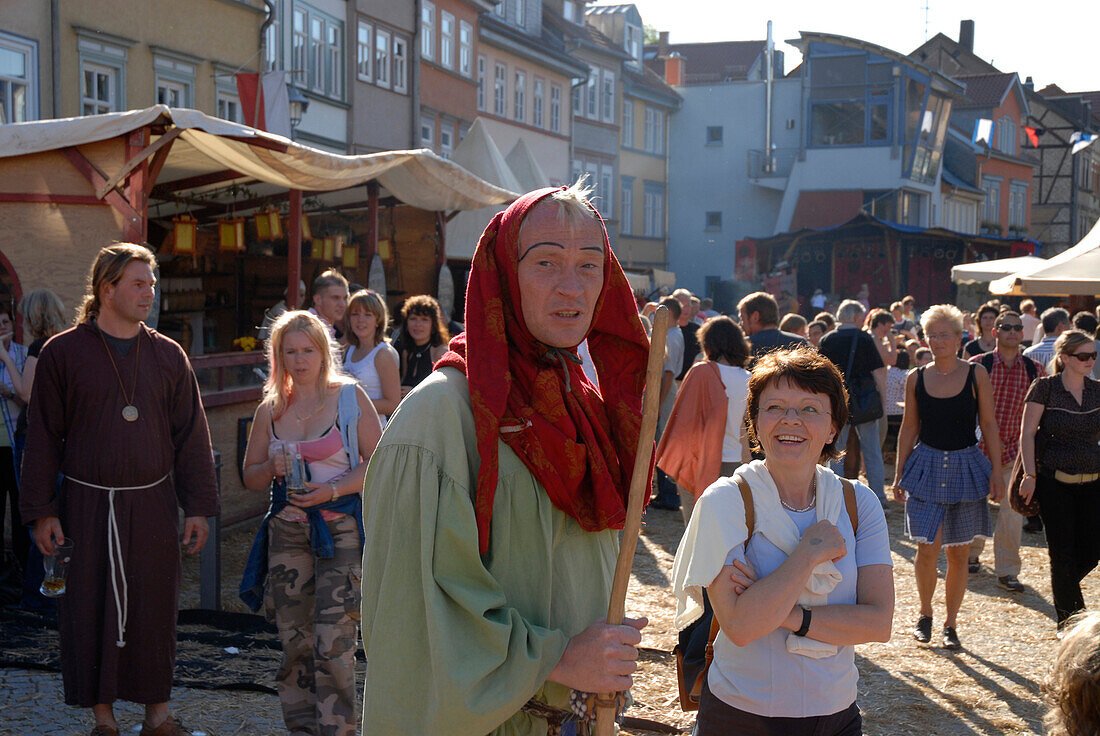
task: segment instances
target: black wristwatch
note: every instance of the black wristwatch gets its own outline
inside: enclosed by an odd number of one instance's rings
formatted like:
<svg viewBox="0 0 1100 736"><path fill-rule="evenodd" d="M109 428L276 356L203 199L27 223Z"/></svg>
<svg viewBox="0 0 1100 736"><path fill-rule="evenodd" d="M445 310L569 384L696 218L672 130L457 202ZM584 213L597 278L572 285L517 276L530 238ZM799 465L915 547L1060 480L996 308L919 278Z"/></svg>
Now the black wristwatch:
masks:
<svg viewBox="0 0 1100 736"><path fill-rule="evenodd" d="M798 630L794 632L794 636L805 637L809 631L812 615L812 609L802 607L802 621L801 626Z"/></svg>

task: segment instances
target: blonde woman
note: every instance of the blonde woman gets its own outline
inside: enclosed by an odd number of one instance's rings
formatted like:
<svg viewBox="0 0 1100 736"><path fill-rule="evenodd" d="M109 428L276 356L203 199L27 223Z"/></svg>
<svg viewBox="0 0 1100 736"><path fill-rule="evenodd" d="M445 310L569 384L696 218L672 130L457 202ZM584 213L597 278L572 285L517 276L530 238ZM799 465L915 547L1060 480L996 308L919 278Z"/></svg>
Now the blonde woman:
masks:
<svg viewBox="0 0 1100 736"><path fill-rule="evenodd" d="M355 735L357 714L354 668L360 589L363 538L361 494L368 460L381 434L375 406L352 378L338 374L328 330L316 315L294 310L281 316L273 325L267 346L270 368L263 399L256 412L245 460L244 481L249 490L271 491L271 506L256 537L241 586L241 598L255 611L263 604L276 623L284 653L277 683L286 726L291 733ZM288 469L282 446L292 441L306 463L307 493L288 497L285 479Z"/></svg>
<svg viewBox="0 0 1100 736"><path fill-rule="evenodd" d="M370 290L360 290L351 296L345 316L345 323L343 330L348 346L343 362L343 369L356 379L371 400L384 428L388 416L393 413L402 398L399 371L399 355L386 338L388 315L386 304L378 294Z"/></svg>
<svg viewBox="0 0 1100 736"><path fill-rule="evenodd" d="M1052 589L1058 627L1062 629L1070 616L1085 607L1079 583L1097 564L1100 554L1100 539L1095 530L1100 514L1100 383L1089 375L1097 359L1097 349L1092 337L1078 329L1062 332L1055 342L1049 369L1052 375L1034 380L1025 401L1021 430L1020 451L1025 475L1020 487L1021 497L1028 502L1037 493L1041 517L1046 531L1051 567Z"/></svg>
<svg viewBox="0 0 1100 736"><path fill-rule="evenodd" d="M1073 625L1058 647L1050 676L1042 689L1051 708L1044 719L1048 736L1078 736L1084 734L1096 734L1100 728L1100 613L1091 613L1069 621Z"/></svg>
<svg viewBox="0 0 1100 736"><path fill-rule="evenodd" d="M1001 447L995 418L992 385L984 366L957 358L963 327L963 314L953 305L935 305L922 314L921 324L933 356L931 363L910 372L906 379L904 410L899 436L893 493L896 501L905 501L906 535L919 544L914 565L921 612L912 633L921 644L931 641L932 601L937 579L937 566L941 547L945 549L948 565L945 583L946 613L942 635L943 647L955 650L961 646L956 629L956 619L967 587L969 546L975 537L991 538L992 526L986 496L997 502L1005 492L1002 474L991 469L1001 467ZM974 426L981 425L988 457L979 448Z"/></svg>

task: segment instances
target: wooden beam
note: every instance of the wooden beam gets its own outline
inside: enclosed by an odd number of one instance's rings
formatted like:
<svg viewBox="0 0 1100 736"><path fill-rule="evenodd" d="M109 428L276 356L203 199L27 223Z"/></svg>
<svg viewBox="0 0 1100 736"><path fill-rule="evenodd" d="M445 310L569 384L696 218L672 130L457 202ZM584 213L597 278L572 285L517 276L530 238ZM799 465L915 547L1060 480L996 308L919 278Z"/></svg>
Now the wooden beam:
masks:
<svg viewBox="0 0 1100 736"><path fill-rule="evenodd" d="M92 195L73 195L37 193L0 192L0 203L42 203L62 205L80 205L111 206L106 202Z"/></svg>
<svg viewBox="0 0 1100 736"><path fill-rule="evenodd" d="M435 264L437 269L446 263L446 226L445 213L441 211L435 211L435 220L437 235L436 262Z"/></svg>
<svg viewBox="0 0 1100 736"><path fill-rule="evenodd" d="M146 185L148 170L148 161L146 156L131 171L123 188L123 194L133 210L138 214L137 219L130 218L124 231L124 237L129 242L143 244L148 240L147 198ZM124 149L126 162L138 158L142 151L149 147L149 128L145 126L130 133L127 137ZM98 189L111 192L114 188L105 186L110 182L106 182Z"/></svg>
<svg viewBox="0 0 1100 736"><path fill-rule="evenodd" d="M302 190L292 189L288 191L290 209L288 225L288 253L286 302L289 310L299 308L298 300L300 296L298 292L298 284L301 277L302 249L302 230L301 226L302 208Z"/></svg>
<svg viewBox="0 0 1100 736"><path fill-rule="evenodd" d="M127 161L123 167L97 190L96 196L102 199L109 190L113 189L134 169L162 148L169 145L181 132L181 128L173 128L167 133L161 136L157 141L146 147Z"/></svg>
<svg viewBox="0 0 1100 736"><path fill-rule="evenodd" d="M146 200L148 200L166 161L171 148L171 142L154 154L150 163L146 180Z"/></svg>
<svg viewBox="0 0 1100 736"><path fill-rule="evenodd" d="M285 153L288 149L287 145L279 142L257 137L239 136L219 136L219 137L240 142L253 147L261 148L281 153Z"/></svg>
<svg viewBox="0 0 1100 736"><path fill-rule="evenodd" d="M106 176L100 171L75 147L70 146L59 149L62 154L66 157L77 171L79 171L95 190L107 181ZM136 223L142 217L123 196L116 190L111 190L103 197L104 201L125 217L128 223Z"/></svg>
<svg viewBox="0 0 1100 736"><path fill-rule="evenodd" d="M169 193L223 182L239 178L246 178L246 175L236 171L228 169L195 176L183 178L157 185L151 193L154 198L164 198Z"/></svg>

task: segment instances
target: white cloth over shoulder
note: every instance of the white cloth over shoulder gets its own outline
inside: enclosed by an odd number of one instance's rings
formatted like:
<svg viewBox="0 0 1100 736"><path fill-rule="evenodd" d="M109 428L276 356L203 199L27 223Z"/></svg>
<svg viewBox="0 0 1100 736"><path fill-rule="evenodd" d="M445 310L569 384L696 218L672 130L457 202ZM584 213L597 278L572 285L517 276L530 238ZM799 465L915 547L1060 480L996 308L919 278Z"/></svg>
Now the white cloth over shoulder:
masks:
<svg viewBox="0 0 1100 736"><path fill-rule="evenodd" d="M720 573L731 550L746 542L747 532L743 500L734 477L721 479L709 487L700 499L709 497L706 514L693 514L677 552L673 570L673 591L677 598L676 628L683 629L703 614L703 591ZM744 477L752 491L755 514L755 530L789 556L797 546L801 537L798 528L782 507L777 488L763 461L756 460L739 468L736 475ZM816 466L817 500L815 505L818 520L827 519L835 525L844 509L843 489L839 478L825 467ZM826 561L815 567L797 601L801 606L825 605L828 595L842 579L834 562ZM838 651L835 645L797 636L792 633L786 639L788 652L815 658L831 656Z"/></svg>

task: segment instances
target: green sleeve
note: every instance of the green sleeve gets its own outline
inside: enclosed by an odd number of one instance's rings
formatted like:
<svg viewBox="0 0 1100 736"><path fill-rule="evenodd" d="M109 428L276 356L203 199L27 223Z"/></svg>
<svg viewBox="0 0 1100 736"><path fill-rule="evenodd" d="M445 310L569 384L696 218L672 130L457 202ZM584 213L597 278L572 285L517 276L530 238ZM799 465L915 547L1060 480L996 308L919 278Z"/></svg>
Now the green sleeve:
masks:
<svg viewBox="0 0 1100 736"><path fill-rule="evenodd" d="M369 668L364 696L363 733L480 735L492 732L520 734L545 731L545 723L517 712L528 699L540 691L565 650L568 639L566 630L533 624L533 616L523 616L512 598L523 601L550 585L534 580L530 590L512 592L504 587L499 563L515 569L523 564L522 558L488 564L479 556L476 525L466 473L447 473L448 457L456 445L462 446L460 422L448 427L448 412L437 403L430 423L433 436L444 437L451 431L451 448L427 449L424 442L408 443L384 441L371 459L366 481L364 511L366 530L364 557L362 633ZM552 536L551 526L534 522L528 532L535 537ZM550 553L553 539L548 538L536 545ZM400 423L391 436L401 438ZM533 560L536 570L546 561Z"/></svg>

